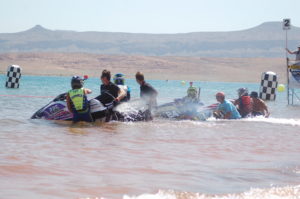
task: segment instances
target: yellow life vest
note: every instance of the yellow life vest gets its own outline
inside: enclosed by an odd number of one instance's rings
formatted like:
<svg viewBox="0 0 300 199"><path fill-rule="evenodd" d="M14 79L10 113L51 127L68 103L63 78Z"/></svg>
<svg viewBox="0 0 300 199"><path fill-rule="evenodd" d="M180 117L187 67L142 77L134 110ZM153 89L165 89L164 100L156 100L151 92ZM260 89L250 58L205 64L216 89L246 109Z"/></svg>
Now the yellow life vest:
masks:
<svg viewBox="0 0 300 199"><path fill-rule="evenodd" d="M73 104L73 108L77 111L81 111L86 108L85 103L86 100L85 97L84 89L82 88L80 89L75 89L71 90L68 92L71 100Z"/></svg>

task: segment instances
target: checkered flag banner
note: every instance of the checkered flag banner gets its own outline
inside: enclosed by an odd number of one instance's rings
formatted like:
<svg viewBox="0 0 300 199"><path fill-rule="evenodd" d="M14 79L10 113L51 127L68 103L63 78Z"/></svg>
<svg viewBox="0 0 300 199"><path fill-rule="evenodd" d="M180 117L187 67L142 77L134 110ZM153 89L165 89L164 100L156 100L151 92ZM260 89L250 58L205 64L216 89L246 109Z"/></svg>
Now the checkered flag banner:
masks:
<svg viewBox="0 0 300 199"><path fill-rule="evenodd" d="M268 71L270 72L266 72L262 73L261 81L260 92L260 98L264 100L275 100L276 98L276 90L278 83L277 77L276 73L272 72Z"/></svg>
<svg viewBox="0 0 300 199"><path fill-rule="evenodd" d="M8 88L19 88L19 81L21 77L21 70L23 70L19 67L21 66L15 65L10 65L12 66L8 66L7 72L7 76L6 85L4 85Z"/></svg>

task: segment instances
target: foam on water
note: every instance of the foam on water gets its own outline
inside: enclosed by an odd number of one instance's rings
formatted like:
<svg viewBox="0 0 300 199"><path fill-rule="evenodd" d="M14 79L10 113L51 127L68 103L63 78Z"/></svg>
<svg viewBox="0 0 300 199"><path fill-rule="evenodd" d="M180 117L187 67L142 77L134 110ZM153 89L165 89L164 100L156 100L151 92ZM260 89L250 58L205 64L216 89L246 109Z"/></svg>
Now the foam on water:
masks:
<svg viewBox="0 0 300 199"><path fill-rule="evenodd" d="M124 195L122 199L300 199L300 185L297 186L274 187L264 189L256 188L252 188L248 191L242 193L222 194L217 195L217 194L192 193L186 192L182 192L171 190L160 190L155 194L147 194L147 193L136 196L132 196ZM82 199L110 199L101 197L92 198L86 197L88 198L79 198Z"/></svg>
<svg viewBox="0 0 300 199"><path fill-rule="evenodd" d="M291 125L294 126L300 126L300 119L295 119L279 118L275 118L269 117L271 118L259 117L256 117L252 118L246 118L238 120L218 120L214 118L210 118L206 121L215 122L259 122L275 124Z"/></svg>
<svg viewBox="0 0 300 199"><path fill-rule="evenodd" d="M162 190L161 190L156 194L142 194L138 196L129 196L125 195L124 194L123 199L299 199L300 197L300 185L296 186L274 187L272 187L267 189L253 188L248 191L241 193L226 194L214 195L205 194L201 193L197 193L179 192L171 190L166 191Z"/></svg>
<svg viewBox="0 0 300 199"><path fill-rule="evenodd" d="M249 118L245 119L245 121L256 122L263 122L275 124L280 124L296 126L300 126L300 119L294 119L278 118L270 118L259 117L255 118Z"/></svg>

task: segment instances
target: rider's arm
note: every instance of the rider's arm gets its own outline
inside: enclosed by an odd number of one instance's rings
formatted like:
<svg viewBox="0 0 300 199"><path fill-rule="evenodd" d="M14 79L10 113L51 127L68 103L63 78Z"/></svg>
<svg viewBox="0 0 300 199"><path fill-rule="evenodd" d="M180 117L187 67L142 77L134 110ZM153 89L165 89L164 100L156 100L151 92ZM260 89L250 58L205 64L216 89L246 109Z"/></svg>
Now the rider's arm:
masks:
<svg viewBox="0 0 300 199"><path fill-rule="evenodd" d="M224 119L230 119L231 117L231 112L227 112L224 116Z"/></svg>
<svg viewBox="0 0 300 199"><path fill-rule="evenodd" d="M236 106L240 105L239 104L239 99L235 99L237 100L230 100L232 104L234 104Z"/></svg>
<svg viewBox="0 0 300 199"><path fill-rule="evenodd" d="M264 103L266 102L261 103L263 104L263 108L265 112L266 112L265 117L269 117L270 113L266 104Z"/></svg>
<svg viewBox="0 0 300 199"><path fill-rule="evenodd" d="M289 54L296 54L297 51L293 52L291 52L287 47L286 50Z"/></svg>
<svg viewBox="0 0 300 199"><path fill-rule="evenodd" d="M120 88L118 94L118 98L117 96L116 101L121 101L125 96L126 98L126 93L124 89Z"/></svg>
<svg viewBox="0 0 300 199"><path fill-rule="evenodd" d="M85 94L91 94L92 92L92 90L85 88L84 89Z"/></svg>
<svg viewBox="0 0 300 199"><path fill-rule="evenodd" d="M221 113L225 115L221 118L224 119L230 119L231 117L231 113L232 115L230 107L226 104L220 104L219 103L218 108L216 112L219 114Z"/></svg>
<svg viewBox="0 0 300 199"><path fill-rule="evenodd" d="M69 94L67 94L66 99L68 110L72 113L71 103Z"/></svg>

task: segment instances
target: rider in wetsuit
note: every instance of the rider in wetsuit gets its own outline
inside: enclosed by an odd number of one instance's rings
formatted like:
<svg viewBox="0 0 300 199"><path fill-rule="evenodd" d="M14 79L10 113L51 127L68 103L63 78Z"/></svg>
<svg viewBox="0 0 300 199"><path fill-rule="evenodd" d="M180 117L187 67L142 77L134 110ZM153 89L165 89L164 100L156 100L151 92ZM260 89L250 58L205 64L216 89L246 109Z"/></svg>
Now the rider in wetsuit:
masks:
<svg viewBox="0 0 300 199"><path fill-rule="evenodd" d="M150 107L151 108L149 109L154 108L157 106L157 100L156 100L158 93L150 84L145 81L144 76L141 72L137 72L136 75L136 80L137 82L140 86L140 97L146 101Z"/></svg>
<svg viewBox="0 0 300 199"><path fill-rule="evenodd" d="M140 85L140 97L145 101L148 106L148 110L145 115L146 115L146 120L152 120L152 117L151 110L156 109L157 105L157 97L158 93L150 84L145 81L144 76L141 72L137 72L135 76L136 78L137 83Z"/></svg>
<svg viewBox="0 0 300 199"><path fill-rule="evenodd" d="M119 102L126 96L126 92L115 84L110 81L111 79L111 75L110 71L106 70L103 70L101 77L102 85L101 83L100 90L100 95L95 99L97 99L102 103L105 105L110 103L114 102L118 103Z"/></svg>

